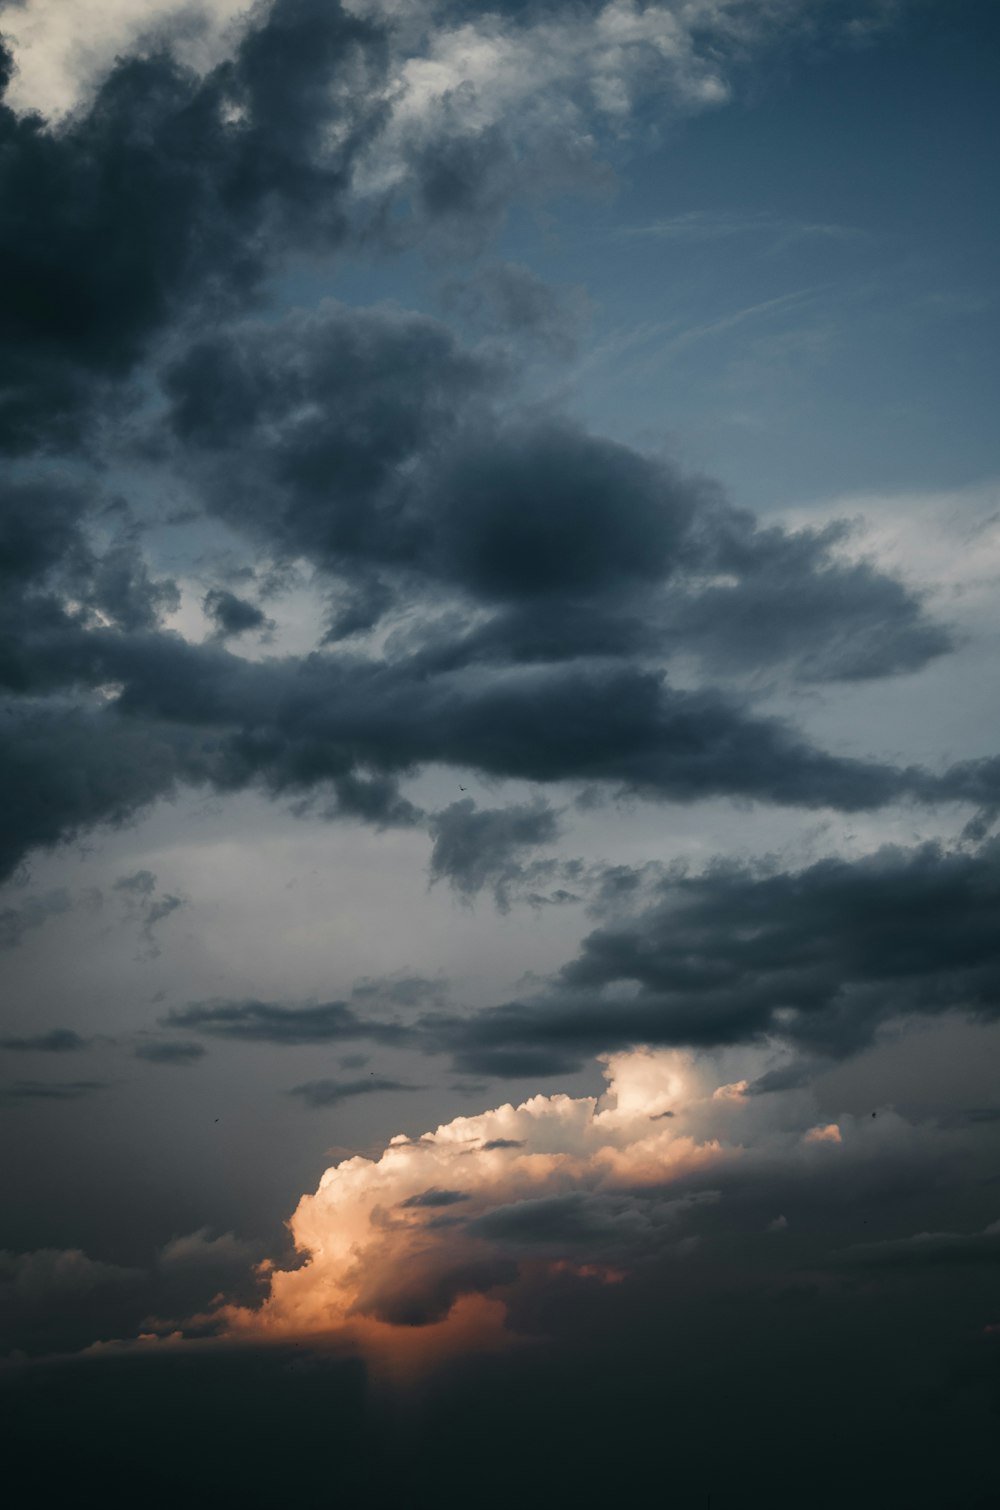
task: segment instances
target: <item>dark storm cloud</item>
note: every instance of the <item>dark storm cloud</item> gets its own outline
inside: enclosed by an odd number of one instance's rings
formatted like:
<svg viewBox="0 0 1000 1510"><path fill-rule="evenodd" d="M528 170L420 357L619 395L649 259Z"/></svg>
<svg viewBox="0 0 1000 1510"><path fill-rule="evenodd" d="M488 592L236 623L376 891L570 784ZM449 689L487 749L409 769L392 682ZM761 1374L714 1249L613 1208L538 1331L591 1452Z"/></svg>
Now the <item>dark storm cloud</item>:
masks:
<svg viewBox="0 0 1000 1510"><path fill-rule="evenodd" d="M311 1006L291 1007L255 1001L243 1002L201 1003L172 1011L163 1021L169 1027L188 1028L214 1036L244 1041L293 1045L323 1043L365 1038L388 1043L404 1042L409 1031L401 1025L368 1021L343 1002L332 1002Z"/></svg>
<svg viewBox="0 0 1000 1510"><path fill-rule="evenodd" d="M421 1087L374 1075L350 1081L339 1081L324 1079L302 1083L289 1089L288 1094L299 1099L309 1108L318 1109L339 1104L344 1100L388 1091L399 1092L417 1091Z"/></svg>
<svg viewBox="0 0 1000 1510"><path fill-rule="evenodd" d="M126 540L110 546L90 564L90 579L85 588L90 607L124 631L144 631L156 628L163 614L179 607L180 601L179 591L173 581L152 579L135 540Z"/></svg>
<svg viewBox="0 0 1000 1510"><path fill-rule="evenodd" d="M134 1050L134 1056L152 1063L182 1066L193 1064L206 1055L206 1050L202 1045L193 1042L156 1041L138 1044Z"/></svg>
<svg viewBox="0 0 1000 1510"><path fill-rule="evenodd" d="M330 573L356 577L333 615L334 637L362 631L414 591L446 588L492 614L485 622L428 636L426 664L442 669L477 661L562 660L588 655L623 657L683 651L729 673L787 664L807 679L860 679L915 669L952 647L948 631L927 618L918 595L871 565L838 558L845 527L798 531L759 528L753 516L726 503L715 486L552 415L531 420L497 412L494 400L511 393L495 356L462 349L445 325L389 308L357 311L328 302L316 311L217 332L193 348L165 374L174 428L207 507L281 553L301 553Z"/></svg>
<svg viewBox="0 0 1000 1510"><path fill-rule="evenodd" d="M579 956L562 969L549 991L531 1000L506 1004L464 1019L428 1015L422 1024L430 1043L453 1049L458 1067L493 1076L559 1072L571 1068L587 1055L633 1044L718 1045L777 1038L789 1041L807 1055L842 1057L868 1044L882 1022L908 1014L964 1012L989 1021L1000 1017L1000 942L995 924L1000 898L1000 841L993 840L977 852L949 851L933 843L909 850L888 847L858 861L823 860L798 873L766 873L749 866L719 862L697 877L670 877L660 884L660 900L633 919L594 931L584 939ZM789 1078L781 1072L757 1090L784 1088ZM792 1084L803 1067L792 1066Z"/></svg>
<svg viewBox="0 0 1000 1510"><path fill-rule="evenodd" d="M37 480L5 485L3 510L0 514L0 576L8 590L27 580L41 579L53 568L67 565L82 548L80 522L86 510L86 499L82 491L58 480L52 483Z"/></svg>
<svg viewBox="0 0 1000 1510"><path fill-rule="evenodd" d="M131 819L143 807L173 790L178 779L197 780L201 756L180 731L137 722L126 724L109 713L61 702L15 710L5 724L6 739L0 747L0 788L11 795L11 805L0 843L0 875L9 875L32 848L53 846L99 823L120 823Z"/></svg>
<svg viewBox="0 0 1000 1510"><path fill-rule="evenodd" d="M446 327L429 318L392 308L350 309L328 301L313 311L223 330L196 343L165 375L173 428L187 459L200 457L208 470L203 487L208 506L242 530L249 530L281 553L301 554L328 568L351 562L408 565L425 547L426 527L394 492L397 475L429 446L439 445L475 400L497 384L495 365L463 351Z"/></svg>
<svg viewBox="0 0 1000 1510"><path fill-rule="evenodd" d="M20 585L6 597L0 628L0 676L20 700L0 761L0 784L13 798L0 863L8 875L28 851L131 816L181 784L236 790L254 783L380 825L418 823L423 815L398 792L398 779L430 761L470 765L489 775L592 782L673 801L723 794L796 804L867 808L916 793L917 781L872 763L837 760L714 692L676 692L642 663L681 648L729 671L793 658L805 675L865 675L912 668L947 646L911 594L876 571L835 562L830 537L759 530L705 483L557 417L519 415L503 361L486 349L467 351L441 323L387 307L360 312L329 303L313 313L226 324L282 251L334 244L347 233L354 159L382 125L375 87L386 58L372 26L316 0L279 0L244 37L230 60L199 81L164 54L124 60L99 88L92 104L58 128L3 114L8 215L0 257L9 302L4 434L16 450L72 438L108 382L127 376L158 334L195 315L211 333L186 346L176 330L164 381L184 467L208 507L278 558L305 557L329 577L332 639L362 633L404 603L432 613L443 591L456 597L460 617L444 635L419 619L383 662L322 656L251 667L216 644L194 647L156 629L177 588L150 575L129 510L53 475L12 484L0 542L0 569ZM548 296L522 269L494 264L479 291L511 330L551 324ZM422 139L423 199L450 216L465 194L459 158L490 152L489 132L473 142L459 132L451 150ZM205 600L223 638L263 624L258 606L220 587ZM439 820L435 864L456 856L455 817ZM179 464L160 434L150 437L149 455ZM161 919L179 898L149 904Z"/></svg>
<svg viewBox="0 0 1000 1510"><path fill-rule="evenodd" d="M626 448L590 436L567 421L503 425L485 415L484 403L499 387L504 372L492 358L463 350L446 327L431 319L390 309L350 310L330 303L309 314L293 314L281 322L240 327L198 344L165 375L174 428L187 453L223 461L215 483L209 469L206 502L244 529L255 529L279 550L298 551L333 571L351 563L419 571L489 600L597 590L662 577L694 509L691 486ZM234 496L233 469L243 484Z"/></svg>
<svg viewBox="0 0 1000 1510"><path fill-rule="evenodd" d="M713 581L683 601L667 620L667 633L680 647L692 649L711 671L748 671L767 665L788 666L806 681L865 680L913 671L955 647L948 628L926 617L921 596L867 561L853 563L837 557L836 549L850 538L849 526L837 523L822 529L790 532L779 527L762 528L747 511L726 510L715 515L716 536L707 543L706 570L726 580L718 585Z"/></svg>
<svg viewBox="0 0 1000 1510"><path fill-rule="evenodd" d="M203 601L203 611L215 623L217 635L222 638L234 637L251 630L273 628L273 621L269 620L259 606L222 587L208 591Z"/></svg>
<svg viewBox="0 0 1000 1510"><path fill-rule="evenodd" d="M252 664L213 644L189 645L177 636L74 629L51 637L39 652L47 676L114 689L109 699L82 707L55 700L12 710L0 759L0 786L17 795L2 851L4 870L11 871L30 848L57 842L95 823L121 821L182 783L235 791L254 785L289 797L325 799L328 817L344 811L380 825L416 823L420 812L398 792L397 779L435 761L539 782L580 781L657 800L690 801L712 796L751 798L793 806L869 810L902 800L996 802L1000 765L995 761L968 762L943 776L827 754L809 745L788 725L713 691L672 689L663 674L629 663L456 670L434 674L418 658L382 662L324 654Z"/></svg>
<svg viewBox="0 0 1000 1510"><path fill-rule="evenodd" d="M464 440L433 485L436 536L433 554L440 563L439 570L485 601L532 600L558 595L589 597L612 587L636 587L669 575L697 505L697 488L619 444L589 435L567 421L554 420L481 432Z"/></svg>
<svg viewBox="0 0 1000 1510"><path fill-rule="evenodd" d="M615 659L661 658L675 653L694 658L709 673L736 676L776 667L804 681L863 680L914 671L954 647L950 630L928 618L919 595L867 562L851 563L836 555L848 532L840 527L791 533L781 529L760 529L752 517L713 498L709 488L690 483L691 521L670 555L657 560L655 532L645 580L613 554L601 561L599 540L611 543L619 528L613 517L617 489L608 483L606 518L592 522L593 579L582 583L572 581L573 530L548 512L549 498L533 497L526 479L519 485L509 478L511 509L527 502L536 516L521 545L532 548L529 532L552 528L553 564L559 539L566 550L553 570L565 572L564 582L550 581L545 592L521 592L509 580L495 596L510 600L489 618L460 633L429 634L425 654L427 664L442 669L459 664L556 661L588 656ZM573 467L591 473L586 456L566 449L567 506L575 495ZM518 559L517 524L512 518L508 524L510 560ZM636 519L637 540L646 528Z"/></svg>
<svg viewBox="0 0 1000 1510"><path fill-rule="evenodd" d="M527 850L541 844L554 842L559 833L558 814L542 799L497 809L478 809L473 799L465 798L434 814L429 825L433 846L430 863L431 880L445 879L460 894L470 900L486 885L492 885L498 903L503 909L507 906L510 886L523 874L518 858Z"/></svg>
<svg viewBox="0 0 1000 1510"><path fill-rule="evenodd" d="M422 810L400 794L397 780L393 777L368 771L363 774L348 771L332 780L334 802L327 805L325 816L340 816L353 817L370 823L378 829L416 826L422 819ZM308 800L302 810L308 809Z"/></svg>
<svg viewBox="0 0 1000 1510"><path fill-rule="evenodd" d="M43 1034L23 1036L11 1036L0 1039L0 1048L7 1050L21 1052L59 1053L80 1051L89 1047L92 1041L81 1036L72 1029L51 1029Z"/></svg>
<svg viewBox="0 0 1000 1510"><path fill-rule="evenodd" d="M90 508L90 495L55 476L40 474L28 480L7 482L0 498L0 685L16 694L38 694L72 683L85 673L86 631L100 628L139 633L155 628L162 614L178 605L177 589L171 581L152 578L142 556L128 510L97 495L99 507ZM98 544L97 536L113 531L111 542Z"/></svg>
<svg viewBox="0 0 1000 1510"><path fill-rule="evenodd" d="M3 107L0 116L0 183L5 212L0 241L0 277L6 294L2 324L5 358L0 407L0 443L21 450L51 441L76 442L101 385L126 375L154 334L185 305L230 303L252 292L277 244L339 240L344 232L343 202L355 154L377 123L378 109L367 86L383 65L381 41L374 29L324 0L278 0L227 61L200 81L164 53L122 59L100 87L90 107L55 130ZM10 76L10 55L3 53L3 82Z"/></svg>
<svg viewBox="0 0 1000 1510"><path fill-rule="evenodd" d="M0 875L10 876L31 849L56 845L96 825L125 823L156 799L171 794L179 784L217 783L221 790L237 790L264 777L266 785L301 796L322 788L327 791L326 816L346 811L378 824L416 822L417 810L401 798L393 780L381 774L353 773L349 749L293 752L282 737L263 736L250 728L231 742L214 731L206 734L176 718L190 693L198 700L194 680L183 693L179 687L167 718L121 718L113 706L76 706L64 699L9 707L0 759L0 787L10 795L10 808L0 844ZM118 639L103 643L117 661L124 650L134 668L151 651L149 670L156 677L181 648L181 641L148 642L143 648ZM82 650L91 679L101 680L97 647L74 640L73 651ZM194 666L189 662L176 670L189 676ZM272 761L283 749L290 761Z"/></svg>
<svg viewBox="0 0 1000 1510"><path fill-rule="evenodd" d="M470 119L464 90L447 91L423 122L388 150L393 170L403 168L403 182L361 206L352 182L359 155L379 140L391 112L382 95L391 73L390 36L375 22L346 12L333 0L278 0L255 13L229 58L200 79L179 65L166 49L120 58L91 101L57 128L5 108L0 119L5 217L0 244L0 274L9 299L2 330L6 353L0 439L16 449L84 440L89 419L113 383L127 375L155 336L181 314L210 313L247 303L281 252L339 245L353 228L391 243L411 241L436 220L475 237L501 218L511 194L526 184L593 173L591 146L578 126L536 112L526 152L517 119L481 125ZM523 289L506 292L513 319L529 299ZM525 12L506 19L514 27L543 13ZM5 84L13 64L4 52L2 78ZM580 19L576 8L562 13L564 23Z"/></svg>
<svg viewBox="0 0 1000 1510"><path fill-rule="evenodd" d="M70 434L103 383L126 376L169 326L171 359L161 358L173 445L161 429L147 434L146 460L179 469L204 506L280 562L305 557L330 592L329 644L387 622L391 629L382 658L330 652L251 665L214 640L197 647L157 628L177 589L151 576L128 510L53 476L16 484L0 558L21 583L0 621L0 676L16 696L0 761L0 787L13 797L0 863L8 875L29 851L122 820L185 784L235 791L252 786L384 827L423 821L397 783L431 762L471 767L488 776L581 782L673 802L721 795L851 811L948 794L994 805L1000 781L977 768L946 793L921 774L823 754L785 725L714 689L675 690L659 668L676 651L726 675L783 666L804 677L860 677L915 669L950 644L910 591L872 567L840 561L837 533L763 530L708 483L546 411L524 414L497 346L466 350L441 322L388 307L356 311L331 302L314 311L251 321L236 316L280 253L332 245L347 234L355 157L383 126L374 84L383 77L383 40L366 24L319 0L279 0L241 40L232 58L199 81L164 54L124 60L100 87L92 105L57 129L4 114L10 218L0 257L10 304L7 440L21 450ZM459 157L493 149L458 132L448 153L421 139L422 197L449 216L465 195ZM496 859L462 860L458 817L437 817L434 863L467 888L492 865L494 886L517 856L499 831L479 835ZM543 292L508 266L489 285L509 324L545 324ZM225 639L261 610L220 587L205 602Z"/></svg>
<svg viewBox="0 0 1000 1510"><path fill-rule="evenodd" d="M637 928L598 930L585 940L579 959L561 972L565 984L586 989L624 981L636 982L644 992L700 994L707 1033L725 1023L724 1002L729 991L744 996L742 1036L775 1026L774 1013L786 1007L798 1014L790 1031L804 1042L824 1046L826 1032L850 1045L854 1029L866 1039L875 1014L962 1008L990 1018L1000 1009L1000 952L991 922L1000 897L1000 842L992 841L977 852L947 851L934 842L908 850L889 846L859 861L823 860L796 874L760 874L745 866L720 864L699 877L664 883L664 904L644 915Z"/></svg>
<svg viewBox="0 0 1000 1510"><path fill-rule="evenodd" d="M111 637L97 646L104 674L123 684L115 708L127 724L210 728L214 738L198 742L195 765L222 785L240 786L260 778L277 791L307 790L350 774L357 764L379 773L405 773L432 761L465 766L491 774L541 781L579 780L608 782L638 794L678 801L728 794L799 805L861 810L911 795L934 795L928 778L869 761L831 756L812 748L781 720L759 716L714 691L673 690L662 673L629 666L527 667L491 675L459 671L439 676L415 675L409 663L320 656L252 665L218 650L164 637L132 643Z"/></svg>

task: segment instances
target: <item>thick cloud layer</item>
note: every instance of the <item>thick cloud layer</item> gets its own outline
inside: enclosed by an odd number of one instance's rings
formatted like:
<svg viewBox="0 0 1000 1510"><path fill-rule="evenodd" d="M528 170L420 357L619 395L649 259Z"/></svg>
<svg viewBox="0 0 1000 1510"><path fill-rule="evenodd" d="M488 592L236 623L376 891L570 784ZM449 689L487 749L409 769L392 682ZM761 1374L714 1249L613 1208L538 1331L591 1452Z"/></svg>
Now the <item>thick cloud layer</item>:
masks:
<svg viewBox="0 0 1000 1510"><path fill-rule="evenodd" d="M926 617L917 596L867 563L846 563L835 554L845 527L791 534L731 507L707 481L598 437L556 414L542 418L510 412L511 387L495 353L463 349L444 325L394 309L352 311L327 302L318 312L240 328L198 343L165 374L173 424L188 466L198 456L205 505L281 555L299 555L367 590L380 615L425 602L428 665L445 668L477 661L557 661L589 655L658 658L683 651L714 671L737 672L788 664L807 679L859 679L915 669L950 648L949 634ZM433 617L442 593L458 597L455 612L436 633ZM371 618L353 617L339 631L370 628Z"/></svg>
<svg viewBox="0 0 1000 1510"><path fill-rule="evenodd" d="M171 318L206 299L213 305L251 294L276 247L288 246L288 237L338 239L343 233L342 202L357 149L377 119L378 101L366 91L367 75L379 68L379 40L372 28L333 5L277 0L259 28L248 33L233 58L200 81L163 52L118 63L85 113L51 133L37 117L2 114L5 232L0 257L5 293L5 366L0 441L17 451L50 441L77 440L104 382L125 376L151 337ZM4 54L4 79L10 76L10 54Z"/></svg>
<svg viewBox="0 0 1000 1510"><path fill-rule="evenodd" d="M1000 842L992 839L978 849L946 850L934 842L909 850L889 846L859 860L824 859L796 873L719 861L699 875L670 875L655 886L650 906L591 932L545 994L461 1019L439 1016L424 1023L432 1039L455 1050L460 1068L490 1075L545 1073L570 1068L592 1052L637 1042L705 1046L778 1040L808 1056L845 1057L870 1042L883 1024L913 1014L963 1013L993 1021L1000 1012L1000 957L995 922L1000 893ZM761 1078L761 1091L784 1083L778 1073Z"/></svg>
<svg viewBox="0 0 1000 1510"><path fill-rule="evenodd" d="M580 85L612 116L622 116L633 87L666 86L679 107L695 110L724 97L718 48L770 31L772 18L758 3L740 7L740 19L709 6L681 19L668 7L651 6L641 13L613 2L588 17L573 6L551 18L528 11L507 19L475 7L450 31L434 8L418 10L415 31L378 6L343 7L325 0L274 0L237 39L231 56L200 77L177 60L178 31L160 30L161 49L127 55L112 68L84 109L49 131L39 117L3 110L5 228L0 264L7 297L0 439L17 450L55 439L79 440L104 382L125 375L151 337L181 310L247 298L279 251L338 244L355 215L345 202L352 191L386 235L394 222L386 203L401 195L421 217L458 223L495 220L526 171L523 156L531 140L531 174L575 175L594 155L574 95ZM6 51L0 83L9 83L14 63ZM715 50L701 47L701 32L714 33ZM429 21L433 26L423 54L420 31Z"/></svg>
<svg viewBox="0 0 1000 1510"><path fill-rule="evenodd" d="M448 154L489 152L525 88L514 62L543 35L559 42L558 87L572 94L580 80L606 111L619 83L667 77L678 102L704 103L718 55L702 51L701 31L740 47L783 21L752 5L680 15L668 8L601 7L434 20L433 67L420 51L424 12L410 31L393 12L278 0L241 32L228 59L197 75L166 49L124 58L81 110L55 127L8 110L2 117L7 213L0 262L8 311L0 441L20 460L7 487L0 568L11 584L0 619L0 678L12 697L1 777L14 807L0 859L7 875L34 849L131 815L186 784L233 791L254 784L385 826L424 821L398 782L430 763L472 768L489 777L583 783L673 802L720 796L852 811L951 795L989 809L995 800L993 769L969 768L959 783L827 754L746 701L754 677L855 681L916 670L953 646L910 587L839 552L844 530L765 529L703 479L596 434L549 406L525 405L510 345L465 346L445 323L387 305L362 310L327 301L309 312L268 309L264 284L293 255L348 245L375 201L420 181L410 200L452 220L464 198ZM311 655L251 661L222 647L279 628L259 604L220 584L200 596L210 638L197 645L162 627L181 602L178 586L148 559L149 499L182 493L193 518L224 525L265 573L303 562L328 600L328 632ZM508 328L548 330L552 307L508 267L490 297L506 299ZM473 33L503 70L478 79ZM106 479L123 467L135 497L123 500ZM442 85L461 59L470 95ZM440 817L433 866L445 865Z"/></svg>
<svg viewBox="0 0 1000 1510"><path fill-rule="evenodd" d="M673 690L659 673L630 666L525 667L483 675L454 671L430 678L413 664L320 656L255 665L210 646L189 646L173 635L126 635L61 627L29 646L33 672L51 683L82 682L114 691L79 707L56 699L14 713L1 769L5 788L20 795L5 840L5 868L11 869L27 851L99 822L120 819L184 782L234 790L259 782L276 793L330 792L343 809L382 823L414 823L419 813L398 792L395 779L431 762L475 768L490 776L595 783L660 800L688 801L718 795L855 811L906 799L995 801L992 767L974 766L943 777L820 752L778 719L762 717L717 693Z"/></svg>
<svg viewBox="0 0 1000 1510"><path fill-rule="evenodd" d="M314 1197L304 1196L290 1224L296 1246L308 1256L303 1267L270 1274L268 1299L260 1310L225 1312L228 1330L275 1337L360 1328L361 1345L392 1355L395 1329L431 1328L431 1351L448 1340L438 1330L452 1324L458 1348L490 1338L501 1347L504 1306L489 1296L518 1280L519 1259L597 1263L613 1279L612 1261L630 1261L677 1241L677 1224L697 1197L671 1201L663 1188L693 1171L708 1181L722 1146L662 1117L696 1094L687 1062L677 1056L639 1052L608 1063L609 1092L602 1110L594 1098L544 1097L453 1122L417 1139L395 1137L379 1160L351 1159L326 1172ZM400 1344L416 1358L420 1344L411 1339Z"/></svg>

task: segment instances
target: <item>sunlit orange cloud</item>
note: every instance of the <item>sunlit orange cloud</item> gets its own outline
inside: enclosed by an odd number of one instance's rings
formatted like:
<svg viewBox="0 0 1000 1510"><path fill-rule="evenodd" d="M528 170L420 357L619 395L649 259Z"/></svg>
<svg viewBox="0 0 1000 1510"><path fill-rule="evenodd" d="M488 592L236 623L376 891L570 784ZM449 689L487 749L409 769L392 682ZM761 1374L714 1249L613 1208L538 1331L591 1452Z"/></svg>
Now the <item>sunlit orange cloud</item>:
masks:
<svg viewBox="0 0 1000 1510"><path fill-rule="evenodd" d="M403 1372L458 1351L500 1348L519 1344L505 1327L504 1289L518 1279L519 1265L477 1228L483 1218L528 1202L577 1192L594 1194L665 1185L716 1162L724 1152L717 1138L699 1140L684 1128L684 1111L711 1099L712 1087L702 1083L690 1057L675 1051L640 1048L603 1058L607 1090L601 1097L535 1096L518 1106L507 1104L471 1117L460 1117L418 1138L396 1135L379 1158L352 1157L325 1171L314 1195L303 1195L289 1224L297 1249L307 1257L300 1268L263 1270L269 1291L261 1307L227 1307L219 1314L231 1338L349 1340L388 1371ZM554 1254L549 1270L615 1283L625 1275L620 1264Z"/></svg>

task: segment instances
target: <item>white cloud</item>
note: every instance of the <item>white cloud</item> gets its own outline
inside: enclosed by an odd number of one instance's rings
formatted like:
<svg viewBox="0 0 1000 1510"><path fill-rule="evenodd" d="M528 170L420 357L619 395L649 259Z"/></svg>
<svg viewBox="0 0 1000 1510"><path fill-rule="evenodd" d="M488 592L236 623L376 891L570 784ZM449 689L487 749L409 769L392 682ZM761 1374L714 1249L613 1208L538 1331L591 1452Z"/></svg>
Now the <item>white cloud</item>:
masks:
<svg viewBox="0 0 1000 1510"><path fill-rule="evenodd" d="M346 0L345 9L390 26L395 54L385 92L389 113L386 130L371 150L359 186L377 193L402 181L411 151L438 134L473 135L498 126L529 155L537 174L547 156L590 160L594 125L624 130L638 98L655 90L661 112L695 112L727 102L731 91L730 70L759 46L793 26L817 21L806 0L667 0L663 3L613 0L587 8L555 5L515 20L484 7L474 17L433 0ZM168 36L174 53L187 65L204 72L231 51L246 21L261 10L244 0L37 0L0 0L0 28L13 44L18 71L7 97L16 108L59 117L79 104L120 54Z"/></svg>
<svg viewBox="0 0 1000 1510"><path fill-rule="evenodd" d="M696 1207L718 1199L711 1182L735 1162L758 1168L850 1156L835 1126L807 1131L816 1111L807 1095L746 1098L731 1084L717 1087L718 1067L679 1051L641 1048L602 1057L608 1090L601 1096L542 1095L449 1122L418 1138L396 1135L379 1158L352 1157L325 1171L314 1194L303 1196L288 1225L305 1263L289 1272L264 1266L270 1292L262 1307L225 1307L219 1313L229 1337L276 1341L305 1336L360 1347L377 1368L417 1369L450 1351L519 1344L505 1328L504 1285L514 1284L524 1268L615 1283L651 1254L690 1257L697 1245L683 1226ZM683 1179L683 1195L669 1193ZM692 1192L691 1176L705 1185Z"/></svg>
<svg viewBox="0 0 1000 1510"><path fill-rule="evenodd" d="M625 128L637 97L655 87L666 110L691 112L726 102L730 88L723 72L724 43L732 38L734 16L748 7L702 0L682 5L639 5L630 0L613 0L589 13L554 7L530 24L516 23L488 11L460 25L448 25L428 10L422 35L409 28L387 95L392 108L386 132L374 147L362 176L362 187L377 192L403 181L408 154L440 135L474 135L502 126L509 142L529 153L536 173L546 160L589 161L594 147L591 132L599 121L617 131ZM365 11L394 12L392 6L364 6ZM771 7L756 4L748 8L762 17Z"/></svg>
<svg viewBox="0 0 1000 1510"><path fill-rule="evenodd" d="M51 117L59 117L80 103L113 63L116 56L169 32L176 55L186 64L204 72L228 52L237 29L235 23L248 12L248 0L86 0L4 0L0 5L0 30L13 45L17 72L8 93L8 102L19 110L37 110Z"/></svg>

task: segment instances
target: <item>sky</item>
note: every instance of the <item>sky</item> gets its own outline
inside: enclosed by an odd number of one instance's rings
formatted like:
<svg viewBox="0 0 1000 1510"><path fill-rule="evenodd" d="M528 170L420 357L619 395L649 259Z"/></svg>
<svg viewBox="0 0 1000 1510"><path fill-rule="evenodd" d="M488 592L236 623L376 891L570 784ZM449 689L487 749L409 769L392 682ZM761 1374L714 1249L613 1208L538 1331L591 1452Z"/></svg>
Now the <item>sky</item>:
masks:
<svg viewBox="0 0 1000 1510"><path fill-rule="evenodd" d="M1000 456L997 449L1000 15L991 0L373 0L4 0L0 111L0 759L5 815L0 834L0 1388L15 1442L6 1473L36 1505L96 1487L110 1504L239 1504L561 1505L655 1492L679 1507L993 1506L1000 1381Z"/></svg>

